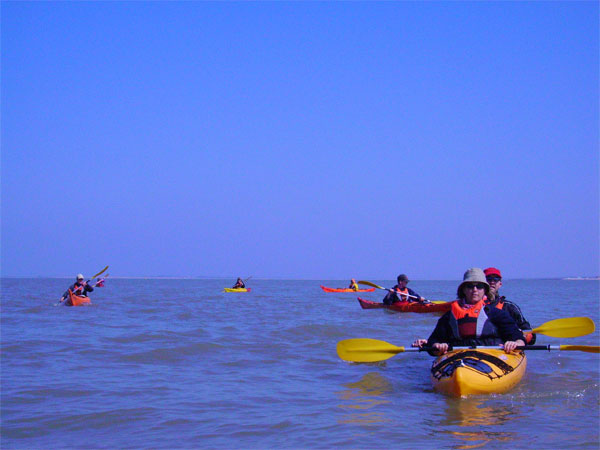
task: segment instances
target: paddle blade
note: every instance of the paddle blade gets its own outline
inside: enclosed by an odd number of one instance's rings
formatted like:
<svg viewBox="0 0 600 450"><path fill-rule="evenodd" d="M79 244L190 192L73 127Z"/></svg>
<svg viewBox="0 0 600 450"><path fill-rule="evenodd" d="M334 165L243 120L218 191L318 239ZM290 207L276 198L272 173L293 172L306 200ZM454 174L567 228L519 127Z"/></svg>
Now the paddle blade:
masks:
<svg viewBox="0 0 600 450"><path fill-rule="evenodd" d="M545 323L538 327L532 330L532 332L552 337L563 338L567 338L578 337L590 334L595 331L595 324L590 318L584 317L574 317L572 318L556 319Z"/></svg>
<svg viewBox="0 0 600 450"><path fill-rule="evenodd" d="M369 286L380 289L387 290L387 289L380 286L371 282L367 281L357 281L358 284L368 285Z"/></svg>
<svg viewBox="0 0 600 450"><path fill-rule="evenodd" d="M600 353L600 346L596 346L576 345L560 345L560 350L563 351L579 351L593 353Z"/></svg>
<svg viewBox="0 0 600 450"><path fill-rule="evenodd" d="M108 265L99 272L91 277L91 279L95 278L102 274L103 273L107 270L109 266Z"/></svg>
<svg viewBox="0 0 600 450"><path fill-rule="evenodd" d="M337 351L338 355L342 360L356 362L376 362L388 359L397 354L405 351L405 347L398 347L383 341L366 338L359 338L340 341L337 345Z"/></svg>

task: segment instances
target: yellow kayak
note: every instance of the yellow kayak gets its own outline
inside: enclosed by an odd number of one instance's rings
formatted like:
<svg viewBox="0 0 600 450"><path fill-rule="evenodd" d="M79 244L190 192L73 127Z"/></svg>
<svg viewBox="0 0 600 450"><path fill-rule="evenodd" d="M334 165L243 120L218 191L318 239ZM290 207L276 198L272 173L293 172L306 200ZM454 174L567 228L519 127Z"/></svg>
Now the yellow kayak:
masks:
<svg viewBox="0 0 600 450"><path fill-rule="evenodd" d="M431 377L434 389L449 396L458 397L506 392L514 387L522 378L526 369L526 356L521 350L508 354L500 349L478 349L455 350L439 357L434 361L431 371Z"/></svg>
<svg viewBox="0 0 600 450"><path fill-rule="evenodd" d="M224 288L224 291L227 292L250 292L251 290L251 288Z"/></svg>

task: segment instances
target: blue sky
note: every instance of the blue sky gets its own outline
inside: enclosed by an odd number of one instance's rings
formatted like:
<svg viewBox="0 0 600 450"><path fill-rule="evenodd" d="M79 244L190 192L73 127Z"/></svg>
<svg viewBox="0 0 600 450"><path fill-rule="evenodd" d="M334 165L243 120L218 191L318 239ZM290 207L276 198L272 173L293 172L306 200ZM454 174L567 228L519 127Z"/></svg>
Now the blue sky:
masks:
<svg viewBox="0 0 600 450"><path fill-rule="evenodd" d="M2 276L69 276L82 271L89 274L110 263L113 276L253 276L259 278L360 278L391 279L404 272L414 279L459 279L467 267L497 265L508 278L599 275L599 37L598 2L240 2L2 2Z"/></svg>

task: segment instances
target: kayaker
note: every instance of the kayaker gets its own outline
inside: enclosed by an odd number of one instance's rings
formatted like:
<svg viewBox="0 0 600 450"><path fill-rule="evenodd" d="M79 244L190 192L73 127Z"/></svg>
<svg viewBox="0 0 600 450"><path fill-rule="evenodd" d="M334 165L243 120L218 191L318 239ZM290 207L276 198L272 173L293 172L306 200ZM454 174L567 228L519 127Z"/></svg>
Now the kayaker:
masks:
<svg viewBox="0 0 600 450"><path fill-rule="evenodd" d="M505 297L499 294L499 290L502 285L502 276L499 269L493 267L489 267L483 270L490 288L488 299L486 303L499 309L502 309L507 311L515 321L521 330L530 330L532 329L530 324L524 317L518 305L510 301L507 301ZM528 333L525 335L527 344L534 344L536 340L536 335L532 333Z"/></svg>
<svg viewBox="0 0 600 450"><path fill-rule="evenodd" d="M243 280L242 279L238 277L236 282L234 286L231 288L236 289L245 288L245 284Z"/></svg>
<svg viewBox="0 0 600 450"><path fill-rule="evenodd" d="M78 274L76 278L76 282L68 288L60 299L59 304L60 304L66 300L65 306L72 306L71 301L69 295L69 290L75 295L79 296L88 297L87 293L92 291L95 289L90 285L89 280L84 282L84 277L82 274Z"/></svg>
<svg viewBox="0 0 600 450"><path fill-rule="evenodd" d="M457 290L458 301L452 302L451 310L445 313L438 321L434 330L428 339L417 339L412 345L416 347L426 346L435 348L428 353L436 356L444 354L448 351L450 346L475 346L480 345L491 346L503 344L505 353L510 353L518 347L525 345L525 338L514 320L507 311L486 305L485 297L489 295L490 287L481 268L471 268L466 271L462 281Z"/></svg>
<svg viewBox="0 0 600 450"><path fill-rule="evenodd" d="M358 291L359 289L359 287L355 279L351 279L350 284L349 283L348 289L353 289L351 290Z"/></svg>
<svg viewBox="0 0 600 450"><path fill-rule="evenodd" d="M397 302L404 301L414 302L417 301L422 302L426 302L425 298L421 297L421 296L411 289L407 287L409 280L406 274L400 274L397 278L397 285L390 289L387 295L383 298L383 304L390 305Z"/></svg>

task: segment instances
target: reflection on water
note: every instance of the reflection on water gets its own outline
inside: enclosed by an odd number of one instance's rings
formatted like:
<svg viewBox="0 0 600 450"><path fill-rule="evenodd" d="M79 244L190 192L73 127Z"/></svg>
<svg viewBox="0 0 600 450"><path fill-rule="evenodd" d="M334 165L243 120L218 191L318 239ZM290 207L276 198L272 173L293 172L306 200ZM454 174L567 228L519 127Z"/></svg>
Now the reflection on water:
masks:
<svg viewBox="0 0 600 450"><path fill-rule="evenodd" d="M490 398L483 398L472 397L468 398L446 398L447 405L446 412L446 419L443 424L445 425L472 426L502 426L515 419L519 412L517 405L496 404L492 403Z"/></svg>
<svg viewBox="0 0 600 450"><path fill-rule="evenodd" d="M498 427L502 428L512 421L519 420L520 415L518 405L507 405L503 403L494 403L492 398L483 398L471 397L469 398L446 398L446 410L445 419L439 424L443 427L449 427L445 432L460 442L453 448L462 449L470 449L483 447L492 442L501 442L506 443L516 440L515 432L508 432L498 431ZM452 431L457 427L474 427L476 430L468 430Z"/></svg>
<svg viewBox="0 0 600 450"><path fill-rule="evenodd" d="M342 385L348 389L338 392L338 396L345 402L338 407L348 411L337 422L342 423L368 424L389 422L389 420L381 410L370 411L379 405L390 403L388 399L389 394L393 392L393 387L389 380L377 372L372 372L364 375L359 381Z"/></svg>
<svg viewBox="0 0 600 450"><path fill-rule="evenodd" d="M513 433L485 432L451 432L450 434L456 438L465 442L451 448L464 450L465 449L470 449L481 448L492 442L500 442L507 443L513 440Z"/></svg>

